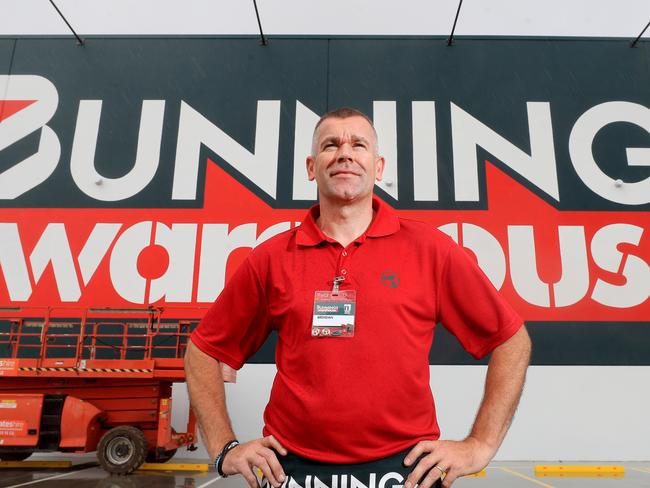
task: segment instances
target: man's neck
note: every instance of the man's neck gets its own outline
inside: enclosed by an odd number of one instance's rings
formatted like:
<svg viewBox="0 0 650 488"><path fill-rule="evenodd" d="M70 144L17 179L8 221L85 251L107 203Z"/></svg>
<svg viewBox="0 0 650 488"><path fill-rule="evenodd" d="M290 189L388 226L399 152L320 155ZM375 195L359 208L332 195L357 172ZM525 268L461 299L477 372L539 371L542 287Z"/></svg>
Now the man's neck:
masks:
<svg viewBox="0 0 650 488"><path fill-rule="evenodd" d="M321 200L320 207L320 215L316 222L324 234L340 243L345 248L352 242L364 233L368 228L373 218L372 197L360 201L348 202L342 204L338 202L331 202L327 200Z"/></svg>

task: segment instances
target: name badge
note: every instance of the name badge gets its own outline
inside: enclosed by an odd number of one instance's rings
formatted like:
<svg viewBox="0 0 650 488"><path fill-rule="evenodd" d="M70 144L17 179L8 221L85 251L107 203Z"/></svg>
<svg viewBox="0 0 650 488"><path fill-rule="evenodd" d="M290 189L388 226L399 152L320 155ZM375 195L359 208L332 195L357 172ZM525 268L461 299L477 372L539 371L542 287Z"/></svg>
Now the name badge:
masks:
<svg viewBox="0 0 650 488"><path fill-rule="evenodd" d="M342 290L337 292L329 291L316 291L314 301L312 328L311 333L313 337L324 338L354 337L356 304L356 290Z"/></svg>

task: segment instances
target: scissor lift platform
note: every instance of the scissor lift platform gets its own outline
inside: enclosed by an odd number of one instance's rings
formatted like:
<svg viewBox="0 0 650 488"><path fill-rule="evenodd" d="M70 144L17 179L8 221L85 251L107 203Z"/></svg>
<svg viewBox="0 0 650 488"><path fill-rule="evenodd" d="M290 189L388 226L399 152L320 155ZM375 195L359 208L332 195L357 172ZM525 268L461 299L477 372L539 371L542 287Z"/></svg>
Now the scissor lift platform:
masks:
<svg viewBox="0 0 650 488"><path fill-rule="evenodd" d="M171 383L185 381L183 359L190 333L198 320L177 317L199 315L201 311L168 308L130 309L0 309L0 460L10 461L25 459L34 452L95 452L102 467L111 473L126 474L136 469L144 462L163 462L171 458L180 446L195 450L196 422L190 410L186 432L178 433L171 428Z"/></svg>

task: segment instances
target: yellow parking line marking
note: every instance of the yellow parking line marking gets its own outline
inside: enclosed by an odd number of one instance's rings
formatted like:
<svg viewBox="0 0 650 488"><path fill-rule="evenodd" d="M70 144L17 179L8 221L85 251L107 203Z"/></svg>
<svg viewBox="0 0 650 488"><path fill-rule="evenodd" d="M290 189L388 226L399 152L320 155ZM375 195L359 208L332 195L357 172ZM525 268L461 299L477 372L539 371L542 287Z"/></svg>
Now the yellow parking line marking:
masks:
<svg viewBox="0 0 650 488"><path fill-rule="evenodd" d="M486 475L486 470L484 469L480 471L479 472L463 476L464 477L485 477Z"/></svg>
<svg viewBox="0 0 650 488"><path fill-rule="evenodd" d="M54 468L69 468L73 465L71 461L0 461L0 468L27 468L31 469Z"/></svg>
<svg viewBox="0 0 650 488"><path fill-rule="evenodd" d="M499 467L498 469L511 474L522 478L544 487L549 488L556 488L552 485L550 485L542 482L533 478L531 478L511 469L503 467Z"/></svg>
<svg viewBox="0 0 650 488"><path fill-rule="evenodd" d="M144 463L140 466L139 470L148 470L171 471L208 471L208 463L199 463L195 464L189 463Z"/></svg>
<svg viewBox="0 0 650 488"><path fill-rule="evenodd" d="M625 467L620 465L536 465L534 469L535 475L539 477L618 477L620 478L625 476Z"/></svg>

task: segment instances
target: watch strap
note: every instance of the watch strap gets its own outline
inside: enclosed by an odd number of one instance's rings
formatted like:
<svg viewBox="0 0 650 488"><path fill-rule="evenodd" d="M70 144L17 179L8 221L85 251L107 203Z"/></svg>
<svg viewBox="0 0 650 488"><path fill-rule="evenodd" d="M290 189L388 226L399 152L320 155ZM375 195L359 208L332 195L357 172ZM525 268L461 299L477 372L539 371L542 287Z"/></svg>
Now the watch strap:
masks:
<svg viewBox="0 0 650 488"><path fill-rule="evenodd" d="M224 445L223 449L221 451L217 456L215 460L215 464L217 469L218 474L223 478L226 478L228 475L225 474L222 469L224 459L227 453L239 444L239 442L237 439L233 439Z"/></svg>

